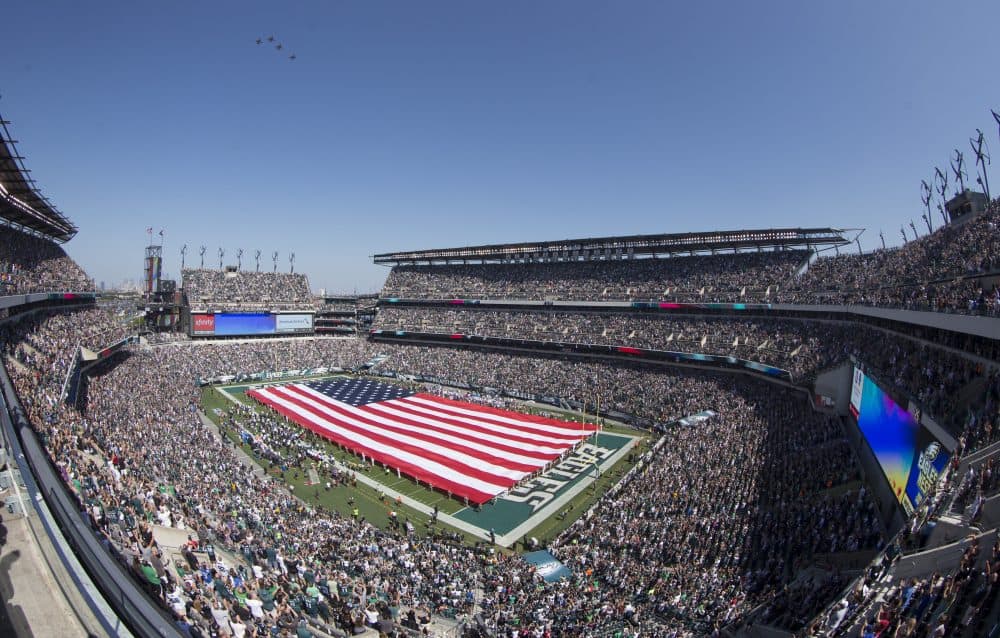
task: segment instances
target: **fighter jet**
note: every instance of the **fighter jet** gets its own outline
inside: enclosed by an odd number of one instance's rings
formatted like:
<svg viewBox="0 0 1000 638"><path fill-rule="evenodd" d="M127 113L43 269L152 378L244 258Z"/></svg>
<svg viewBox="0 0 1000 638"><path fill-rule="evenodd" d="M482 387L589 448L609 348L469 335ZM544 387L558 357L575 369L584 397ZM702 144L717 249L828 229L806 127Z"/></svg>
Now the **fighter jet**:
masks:
<svg viewBox="0 0 1000 638"><path fill-rule="evenodd" d="M263 40L261 38L257 38L256 40L256 44L258 45L262 44Z"/></svg>
<svg viewBox="0 0 1000 638"><path fill-rule="evenodd" d="M274 42L275 39L273 35L269 35L267 39L268 42Z"/></svg>
<svg viewBox="0 0 1000 638"><path fill-rule="evenodd" d="M278 43L275 48L279 51L281 51L283 47L284 46L280 43Z"/></svg>
<svg viewBox="0 0 1000 638"><path fill-rule="evenodd" d="M289 56L289 59L293 61L295 60L297 56L294 53Z"/></svg>

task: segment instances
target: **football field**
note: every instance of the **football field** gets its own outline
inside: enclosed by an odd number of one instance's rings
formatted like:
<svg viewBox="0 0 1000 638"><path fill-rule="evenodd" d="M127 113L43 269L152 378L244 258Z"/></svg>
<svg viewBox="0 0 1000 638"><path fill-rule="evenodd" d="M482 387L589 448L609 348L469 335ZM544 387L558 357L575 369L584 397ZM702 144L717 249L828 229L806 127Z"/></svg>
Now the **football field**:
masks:
<svg viewBox="0 0 1000 638"><path fill-rule="evenodd" d="M416 533L438 533L444 530L464 536L467 541L495 539L495 543L506 548L535 536L541 541L549 539L580 516L632 467L630 452L645 444L646 433L609 424L599 432L592 433L542 471L533 474L481 504L452 496L373 460L332 441L313 434L306 435L317 454L305 472L280 472L294 486L298 480L303 488L293 488L299 497L350 515L357 507L368 520L381 526L404 520L412 524ZM275 384L245 384L205 389L202 396L206 415L217 424L229 422L227 409L236 404L246 405L294 428L302 428L299 424L247 395L248 391L259 396L259 389ZM354 483L320 491L309 478L325 484L321 459L354 478ZM226 433L235 440L243 441L250 432L238 432L241 423ZM526 404L517 406L516 411L529 415L540 411L537 405ZM584 415L557 412L558 419L584 421ZM541 409L548 417L557 410Z"/></svg>

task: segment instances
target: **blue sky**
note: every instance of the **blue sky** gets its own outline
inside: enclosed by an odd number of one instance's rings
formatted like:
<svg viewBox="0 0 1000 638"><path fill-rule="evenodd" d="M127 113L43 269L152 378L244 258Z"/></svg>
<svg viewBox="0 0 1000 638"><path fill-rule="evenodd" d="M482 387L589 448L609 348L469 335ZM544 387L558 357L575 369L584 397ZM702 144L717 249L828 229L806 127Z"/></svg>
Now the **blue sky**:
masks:
<svg viewBox="0 0 1000 638"><path fill-rule="evenodd" d="M234 264L236 250L263 250L266 269L275 249L285 270L290 250L315 289L371 291L380 287L387 270L371 265L370 254L392 250L583 236L779 226L867 227L862 245L873 248L883 227L888 243L900 243L899 224L920 218L919 183L957 147L965 151L976 127L1000 150L991 108L1000 110L1000 41L987 31L1000 22L1000 3L992 2L525 2L275 2L221 1L102 2L23 2L4 7L5 63L0 75L0 107L42 189L82 230L66 249L94 278L112 283L140 274L146 227L165 228L165 271L178 274L181 244L189 244L187 263L197 262L197 246L207 245L206 264L218 264L218 246ZM253 40L271 33L285 45L282 52Z"/></svg>

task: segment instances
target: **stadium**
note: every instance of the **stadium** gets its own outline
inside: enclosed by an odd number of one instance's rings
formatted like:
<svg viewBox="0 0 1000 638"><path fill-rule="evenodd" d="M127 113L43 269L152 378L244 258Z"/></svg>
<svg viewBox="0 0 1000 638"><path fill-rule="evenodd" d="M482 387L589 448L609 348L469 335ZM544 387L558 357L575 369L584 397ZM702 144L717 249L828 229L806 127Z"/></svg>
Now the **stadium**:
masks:
<svg viewBox="0 0 1000 638"><path fill-rule="evenodd" d="M1000 203L981 178L974 188L941 188L941 222L909 237L901 245L862 250L859 230L831 226L710 228L695 232L540 237L527 227L517 242L449 246L417 245L371 254L386 276L377 294L317 294L308 273L281 269L220 252L217 265L182 254L177 280L163 275L172 258L148 228L141 287L134 293L104 291L64 247L82 230L48 199L25 166L24 149L5 121L0 128L0 414L4 625L14 635L414 637L898 637L1000 635L1000 363Z"/></svg>

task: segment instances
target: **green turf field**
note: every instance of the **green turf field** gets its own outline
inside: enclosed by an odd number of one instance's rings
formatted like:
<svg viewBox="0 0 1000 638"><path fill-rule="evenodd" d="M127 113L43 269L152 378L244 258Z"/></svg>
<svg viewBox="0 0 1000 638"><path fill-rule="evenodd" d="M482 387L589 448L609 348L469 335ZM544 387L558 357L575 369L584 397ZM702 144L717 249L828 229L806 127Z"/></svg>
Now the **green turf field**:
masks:
<svg viewBox="0 0 1000 638"><path fill-rule="evenodd" d="M552 538L575 520L605 493L632 465L628 453L633 449L641 452L647 443L646 433L607 424L603 431L582 444L574 454L548 472L478 508L467 507L465 503L390 470L362 463L359 457L311 433L305 435L308 441L354 473L356 481L325 487L330 476L324 476L319 464L309 460L303 468L281 468L262 463L273 476L280 476L306 503L349 516L355 507L365 519L381 527L390 526L390 511L395 510L399 521L411 521L419 535L451 533L471 542L486 540L492 527L500 544L507 546L527 535L542 540ZM236 400L282 421L286 419L246 396L247 384L202 389L202 405L205 413L233 443L252 455L250 447L242 443L238 432L230 425L227 412ZM517 409L527 413L544 412L562 419L582 419L583 415L526 405ZM319 485L308 485L310 470L319 470ZM440 512L437 522L431 525L430 509L436 506ZM289 420L288 427L300 427Z"/></svg>

